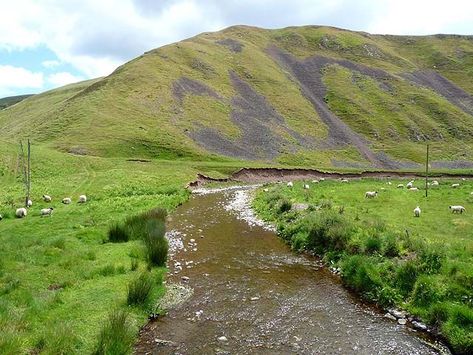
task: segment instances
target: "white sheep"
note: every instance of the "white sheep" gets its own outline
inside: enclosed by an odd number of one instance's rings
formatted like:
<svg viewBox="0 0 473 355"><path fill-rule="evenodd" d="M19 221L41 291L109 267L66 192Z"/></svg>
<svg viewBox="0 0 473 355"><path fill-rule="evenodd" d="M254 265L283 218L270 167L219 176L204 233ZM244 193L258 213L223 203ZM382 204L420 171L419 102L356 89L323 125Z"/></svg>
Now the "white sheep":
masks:
<svg viewBox="0 0 473 355"><path fill-rule="evenodd" d="M365 198L373 198L377 196L378 192L376 191L367 191L365 194Z"/></svg>
<svg viewBox="0 0 473 355"><path fill-rule="evenodd" d="M439 186L439 182L437 180L433 180L435 181L432 181L431 186Z"/></svg>
<svg viewBox="0 0 473 355"><path fill-rule="evenodd" d="M27 202L27 207L32 207L33 203L31 199L30 198Z"/></svg>
<svg viewBox="0 0 473 355"><path fill-rule="evenodd" d="M0 222L3 218L3 217L0 213Z"/></svg>
<svg viewBox="0 0 473 355"><path fill-rule="evenodd" d="M399 184L398 183L397 188L404 188L404 184Z"/></svg>
<svg viewBox="0 0 473 355"><path fill-rule="evenodd" d="M310 188L308 184L304 184L303 188L305 189L309 189Z"/></svg>
<svg viewBox="0 0 473 355"><path fill-rule="evenodd" d="M416 191L420 190L416 187L412 187L407 190L411 191Z"/></svg>
<svg viewBox="0 0 473 355"><path fill-rule="evenodd" d="M341 182L344 183L348 183L349 182L348 179L341 179Z"/></svg>
<svg viewBox="0 0 473 355"><path fill-rule="evenodd" d="M406 185L407 188L409 189L413 187L414 180L410 180L412 181L409 181Z"/></svg>
<svg viewBox="0 0 473 355"><path fill-rule="evenodd" d="M388 185L392 185L392 182L390 181L387 182Z"/></svg>
<svg viewBox="0 0 473 355"><path fill-rule="evenodd" d="M456 188L460 186L460 184L459 183L455 183L451 185L452 188Z"/></svg>
<svg viewBox="0 0 473 355"><path fill-rule="evenodd" d="M65 198L63 198L62 201L63 204L70 204L72 200L70 199L72 198L67 197Z"/></svg>
<svg viewBox="0 0 473 355"><path fill-rule="evenodd" d="M287 183L287 187L293 187L293 183L294 182L290 181Z"/></svg>
<svg viewBox="0 0 473 355"><path fill-rule="evenodd" d="M78 203L85 203L87 202L87 198L86 195L81 195L80 194Z"/></svg>
<svg viewBox="0 0 473 355"><path fill-rule="evenodd" d="M319 181L325 181L325 178L321 177L320 179L319 177Z"/></svg>
<svg viewBox="0 0 473 355"><path fill-rule="evenodd" d="M269 190L270 189L266 188L262 190L265 192L268 192Z"/></svg>
<svg viewBox="0 0 473 355"><path fill-rule="evenodd" d="M451 205L453 206L449 206L449 208L452 212L453 213L459 213L461 214L466 211L464 207L460 205Z"/></svg>
<svg viewBox="0 0 473 355"><path fill-rule="evenodd" d="M51 196L47 195L43 195L42 197L44 202L51 202L52 200Z"/></svg>
<svg viewBox="0 0 473 355"><path fill-rule="evenodd" d="M52 207L47 208L41 209L41 216L51 216L54 208Z"/></svg>
<svg viewBox="0 0 473 355"><path fill-rule="evenodd" d="M462 181L466 181L466 178L462 178Z"/></svg>
<svg viewBox="0 0 473 355"><path fill-rule="evenodd" d="M312 180L312 183L319 183L319 180Z"/></svg>
<svg viewBox="0 0 473 355"><path fill-rule="evenodd" d="M414 210L414 216L416 217L420 217L421 211L420 207L418 205Z"/></svg>
<svg viewBox="0 0 473 355"><path fill-rule="evenodd" d="M15 213L16 217L21 218L26 217L27 215L27 209L25 208L18 208Z"/></svg>

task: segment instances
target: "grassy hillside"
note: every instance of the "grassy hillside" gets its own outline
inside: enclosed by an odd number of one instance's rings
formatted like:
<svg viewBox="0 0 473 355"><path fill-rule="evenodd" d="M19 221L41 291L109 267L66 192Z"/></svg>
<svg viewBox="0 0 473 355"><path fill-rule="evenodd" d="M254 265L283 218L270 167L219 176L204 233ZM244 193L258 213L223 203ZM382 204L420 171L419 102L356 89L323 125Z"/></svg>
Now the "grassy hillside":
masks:
<svg viewBox="0 0 473 355"><path fill-rule="evenodd" d="M0 110L1 110L22 101L27 98L33 95L26 95L10 96L8 97L0 98Z"/></svg>
<svg viewBox="0 0 473 355"><path fill-rule="evenodd" d="M148 52L120 67L110 76L64 87L32 97L0 112L1 139L11 141L26 136L60 151L108 157L143 157L205 159L218 159L223 156L241 159L293 165L394 168L416 168L422 162L426 141L432 144L433 160L438 167L473 167L473 69L473 37L442 35L417 37L385 36L314 26L267 30L238 25L219 32L202 34L193 38Z"/></svg>

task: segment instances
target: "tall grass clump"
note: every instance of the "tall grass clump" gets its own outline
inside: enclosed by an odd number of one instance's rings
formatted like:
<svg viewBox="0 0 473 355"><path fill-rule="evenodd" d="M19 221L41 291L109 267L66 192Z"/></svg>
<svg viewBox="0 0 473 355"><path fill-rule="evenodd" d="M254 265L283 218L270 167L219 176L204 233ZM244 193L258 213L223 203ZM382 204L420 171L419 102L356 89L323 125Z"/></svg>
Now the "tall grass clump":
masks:
<svg viewBox="0 0 473 355"><path fill-rule="evenodd" d="M144 242L146 249L146 254L147 260L149 265L154 266L163 267L166 265L168 250L168 242L164 235L162 229L157 226L157 228L149 230L145 237Z"/></svg>
<svg viewBox="0 0 473 355"><path fill-rule="evenodd" d="M118 223L114 223L109 227L108 234L108 240L113 243L124 242L126 242L130 239L128 231L125 225L123 224Z"/></svg>
<svg viewBox="0 0 473 355"><path fill-rule="evenodd" d="M153 281L151 276L149 272L145 271L141 275L134 279L130 281L129 286L128 284L127 303L129 305L142 305L146 303L148 299L152 289L153 285Z"/></svg>
<svg viewBox="0 0 473 355"><path fill-rule="evenodd" d="M123 354L127 354L131 353L135 337L135 332L129 322L127 313L122 310L115 310L110 314L108 319L103 326L99 335L98 343L93 353L95 355Z"/></svg>

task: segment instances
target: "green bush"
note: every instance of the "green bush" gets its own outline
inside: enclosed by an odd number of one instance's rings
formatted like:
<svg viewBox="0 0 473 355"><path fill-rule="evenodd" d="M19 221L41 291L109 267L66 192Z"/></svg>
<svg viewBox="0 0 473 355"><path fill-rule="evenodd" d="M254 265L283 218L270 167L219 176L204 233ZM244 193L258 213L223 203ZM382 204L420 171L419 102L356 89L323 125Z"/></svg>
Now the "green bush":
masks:
<svg viewBox="0 0 473 355"><path fill-rule="evenodd" d="M109 227L108 234L108 240L113 243L124 242L128 242L130 238L129 234L125 225L118 223L114 223Z"/></svg>
<svg viewBox="0 0 473 355"><path fill-rule="evenodd" d="M141 305L145 304L148 300L153 285L153 281L151 275L147 272L143 272L140 276L132 280L131 281L128 286L127 303L129 305Z"/></svg>
<svg viewBox="0 0 473 355"><path fill-rule="evenodd" d="M441 248L428 247L424 247L422 251L419 253L420 267L422 271L428 274L433 274L439 272L442 266L445 259L445 256Z"/></svg>
<svg viewBox="0 0 473 355"><path fill-rule="evenodd" d="M307 248L314 250L318 253L322 253L331 250L344 250L350 239L351 231L351 227L347 220L341 215L332 211L322 211L322 212L310 214L303 222L307 231Z"/></svg>
<svg viewBox="0 0 473 355"><path fill-rule="evenodd" d="M395 283L397 287L401 292L405 296L409 295L413 289L419 273L418 268L416 262L412 260L408 260L400 264L397 270L395 278Z"/></svg>
<svg viewBox="0 0 473 355"><path fill-rule="evenodd" d="M290 211L292 207L292 205L290 201L286 199L281 199L278 203L277 211L279 215L280 214Z"/></svg>
<svg viewBox="0 0 473 355"><path fill-rule="evenodd" d="M445 295L446 288L445 284L445 280L441 277L428 275L423 274L418 277L413 290L411 303L416 306L428 306L437 302L442 301Z"/></svg>
<svg viewBox="0 0 473 355"><path fill-rule="evenodd" d="M383 239L383 244L382 251L383 255L387 256L388 257L395 257L399 256L400 250L400 248L398 244L396 236L392 234L386 234Z"/></svg>
<svg viewBox="0 0 473 355"><path fill-rule="evenodd" d="M116 310L111 313L107 321L100 332L97 346L93 353L93 354L98 355L127 354L131 353L134 342L135 332L129 323L127 313L122 310Z"/></svg>
<svg viewBox="0 0 473 355"><path fill-rule="evenodd" d="M377 236L375 235L371 235L365 240L364 247L364 252L368 254L373 254L381 251L382 243L381 239Z"/></svg>
<svg viewBox="0 0 473 355"><path fill-rule="evenodd" d="M344 283L349 287L354 290L373 300L377 298L378 291L382 285L382 282L378 271L376 267L376 263L374 259L363 255L353 255L344 259L342 263L342 275Z"/></svg>

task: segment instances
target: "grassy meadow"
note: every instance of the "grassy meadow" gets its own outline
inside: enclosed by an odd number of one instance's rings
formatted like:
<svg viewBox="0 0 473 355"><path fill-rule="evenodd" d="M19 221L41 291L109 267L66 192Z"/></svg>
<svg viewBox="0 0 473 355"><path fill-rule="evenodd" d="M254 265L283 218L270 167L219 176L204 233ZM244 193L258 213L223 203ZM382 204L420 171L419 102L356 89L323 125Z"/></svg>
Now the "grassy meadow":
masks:
<svg viewBox="0 0 473 355"><path fill-rule="evenodd" d="M440 186L429 188L429 197L425 198L425 180L417 179L414 184L420 191L413 191L397 188L398 183L406 184L409 179L376 180L372 179L354 180L344 183L339 180L328 180L317 183L297 181L292 189L284 184L275 184L258 191L253 205L262 218L277 223L279 233L294 249L312 251L322 256L335 267L340 267L344 283L363 297L384 307L396 306L405 309L438 329L457 353L471 353L473 349L473 220L471 212L473 208L473 182L453 179L439 179ZM463 205L467 211L462 214L451 214L448 205ZM294 212L294 203L308 203L308 210ZM370 199L365 197L365 191L378 191L378 197ZM421 216L416 218L413 211L417 205L422 209ZM303 189L303 183L310 184L310 190ZM460 187L452 188L451 183L460 183Z"/></svg>
<svg viewBox="0 0 473 355"><path fill-rule="evenodd" d="M214 162L167 161L133 162L123 159L77 156L61 153L45 147L32 145L32 205L25 219L14 218L15 209L22 206L24 193L20 173L17 168L17 147L3 143L0 159L0 212L3 216L0 226L0 353L7 354L39 352L47 354L100 352L97 347L98 339L105 338L104 329L115 329L113 334L120 334L115 323L126 320L127 328L121 332L133 334L132 344L140 326L144 324L157 299L164 291L162 280L166 270L162 267L149 268L145 245L142 241L131 238L128 242L112 243L108 241L108 231L112 225L124 223L125 219L157 207L170 211L188 199L188 192L184 188L187 182L193 180L198 171L219 177L237 168L230 163ZM40 217L40 208L54 207L53 217ZM152 288L144 296L139 294L140 282ZM77 204L79 194L87 194L87 204ZM54 200L46 204L40 197L48 193ZM62 205L62 197L72 197L72 205ZM138 292L128 291L138 284Z"/></svg>

